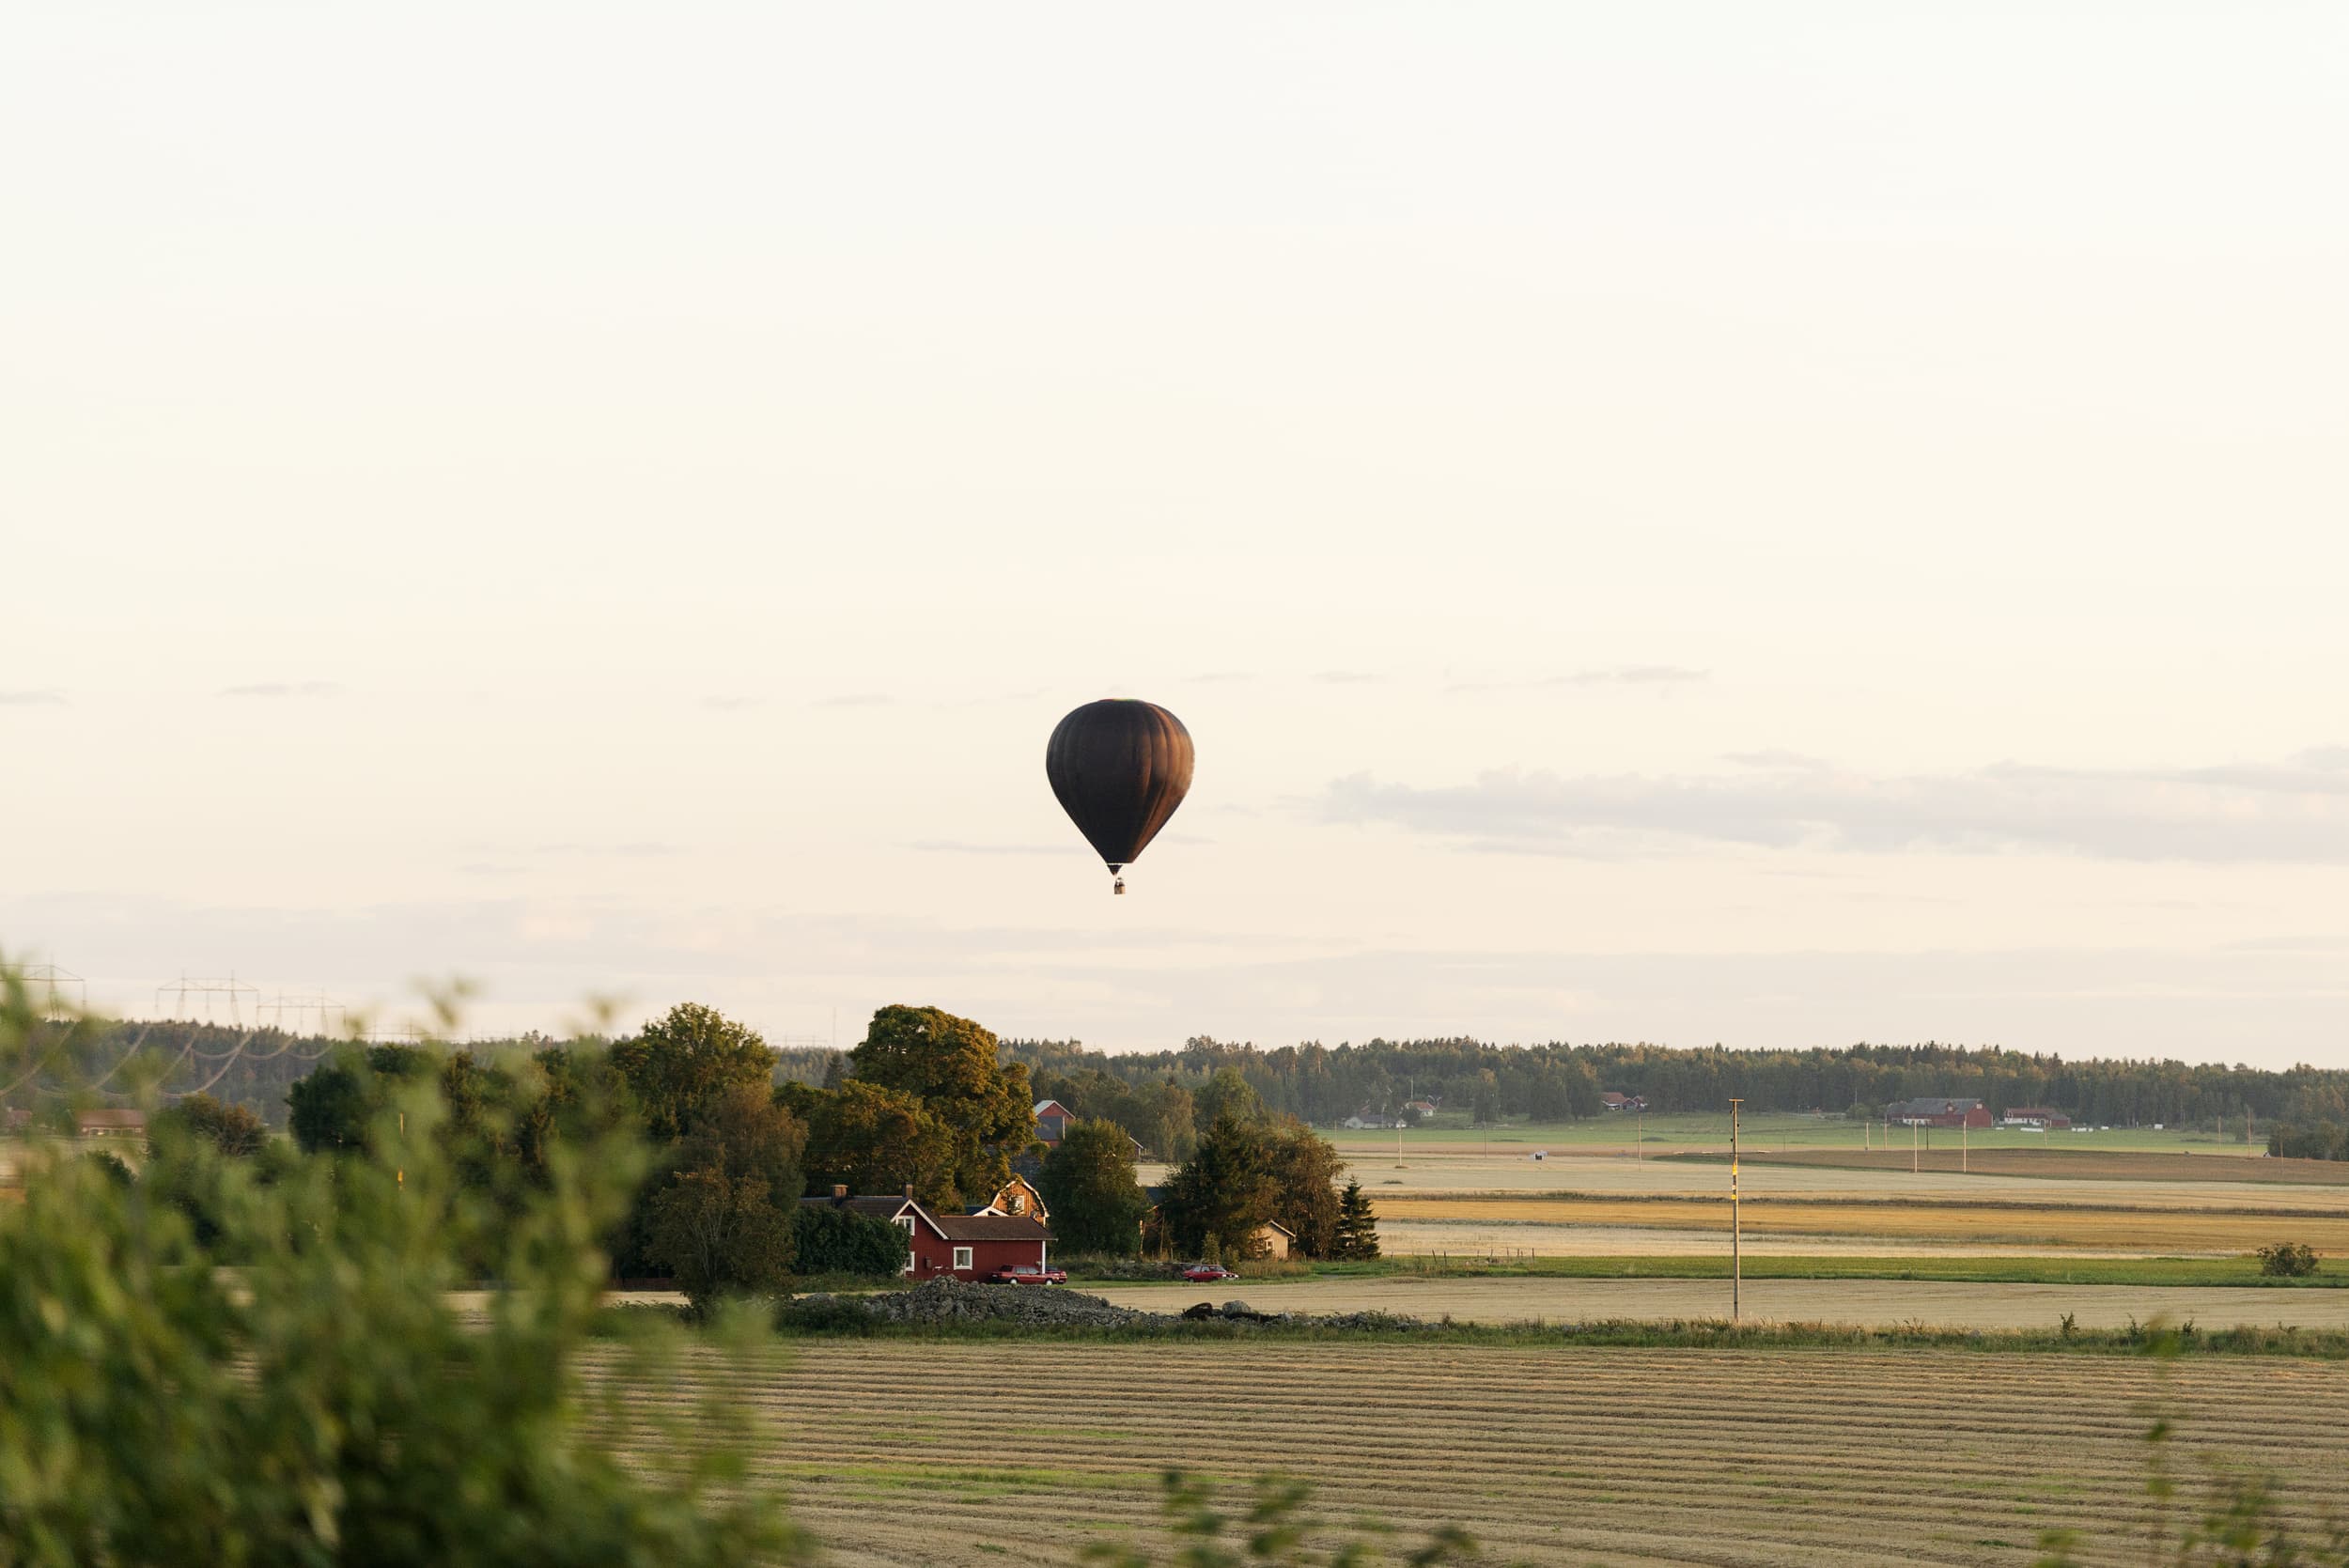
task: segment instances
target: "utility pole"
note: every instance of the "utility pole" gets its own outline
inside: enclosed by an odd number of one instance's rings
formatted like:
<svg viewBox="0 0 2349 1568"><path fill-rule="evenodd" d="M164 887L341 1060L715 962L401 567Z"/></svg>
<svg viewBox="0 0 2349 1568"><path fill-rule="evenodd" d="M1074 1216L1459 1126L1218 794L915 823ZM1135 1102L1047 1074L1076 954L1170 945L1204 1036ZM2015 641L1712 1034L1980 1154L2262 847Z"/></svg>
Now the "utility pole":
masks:
<svg viewBox="0 0 2349 1568"><path fill-rule="evenodd" d="M1732 1309L1733 1326L1741 1320L1741 1242L1739 1199L1739 1110L1743 1100L1731 1098L1733 1156L1732 1168L1732 1276L1733 1293Z"/></svg>
<svg viewBox="0 0 2349 1568"><path fill-rule="evenodd" d="M1643 1110L1635 1113L1635 1162L1643 1162L1643 1120L1644 1114Z"/></svg>
<svg viewBox="0 0 2349 1568"><path fill-rule="evenodd" d="M1912 1129L1912 1173L1918 1173L1920 1170L1919 1152L1919 1125L1913 1120L1910 1125Z"/></svg>
<svg viewBox="0 0 2349 1568"><path fill-rule="evenodd" d="M1961 1173L1969 1172L1969 1122L1961 1122Z"/></svg>

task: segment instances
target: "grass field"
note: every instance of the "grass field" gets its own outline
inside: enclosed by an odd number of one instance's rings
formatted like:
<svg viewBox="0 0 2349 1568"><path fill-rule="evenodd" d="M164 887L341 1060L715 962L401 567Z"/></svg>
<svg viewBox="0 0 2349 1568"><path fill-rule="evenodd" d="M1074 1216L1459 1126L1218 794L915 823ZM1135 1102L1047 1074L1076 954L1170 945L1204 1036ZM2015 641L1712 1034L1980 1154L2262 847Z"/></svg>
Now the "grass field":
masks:
<svg viewBox="0 0 2349 1568"><path fill-rule="evenodd" d="M1651 1148L1727 1149L1731 1139L1726 1110L1718 1113L1651 1114L1642 1119L1616 1113L1568 1123L1505 1123L1488 1129L1469 1126L1465 1116L1446 1112L1427 1126L1400 1133L1325 1128L1325 1135L1346 1152L1396 1151L1435 1145L1527 1149L1630 1148L1636 1141ZM1974 1130L1965 1136L1972 1149L2186 1152L2201 1155L2255 1156L2263 1153L2263 1142L2245 1143L2206 1131L2114 1127L2109 1130L2046 1132L1994 1128ZM1889 1135L1904 1154L1911 1141L1908 1128L1889 1133L1883 1125L1799 1114L1772 1113L1744 1116L1739 1126L1743 1146L1750 1151L1816 1148L1861 1150L1864 1143L1882 1149ZM1916 1141L1924 1148L1956 1147L1960 1135L1953 1129L1919 1129Z"/></svg>
<svg viewBox="0 0 2349 1568"><path fill-rule="evenodd" d="M1374 1516L1411 1532L1446 1521L1468 1526L1501 1562L1859 1567L1884 1562L1895 1522L1901 1560L1930 1565L2029 1564L2040 1530L2069 1524L2111 1539L2145 1520L2147 1401L2166 1398L2181 1416L2172 1466L2191 1492L2202 1453L2252 1457L2278 1476L2286 1508L2305 1524L2345 1507L2339 1434L2349 1429L2349 1384L2338 1366L2295 1360L2217 1361L1920 1352L1583 1350L1422 1345L957 1343L804 1341L783 1365L753 1377L711 1368L702 1374L766 1418L759 1473L787 1487L797 1515L848 1568L1076 1560L1085 1545L1154 1521L1159 1471L1172 1465L1235 1481L1279 1469L1317 1483L1323 1517Z"/></svg>

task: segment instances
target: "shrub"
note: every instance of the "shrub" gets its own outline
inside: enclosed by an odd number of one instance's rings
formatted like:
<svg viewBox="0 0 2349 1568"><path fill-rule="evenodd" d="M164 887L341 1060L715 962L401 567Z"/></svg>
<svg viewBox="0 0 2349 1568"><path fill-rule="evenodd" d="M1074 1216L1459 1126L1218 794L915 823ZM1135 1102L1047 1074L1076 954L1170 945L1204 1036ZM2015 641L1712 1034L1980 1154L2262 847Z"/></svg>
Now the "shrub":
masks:
<svg viewBox="0 0 2349 1568"><path fill-rule="evenodd" d="M443 1109L428 1079L398 1098L407 1131L388 1117L338 1156L300 1158L265 1184L241 1160L224 1160L210 1192L226 1248L246 1261L234 1276L208 1267L180 1208L70 1155L28 1159L23 1202L0 1206L0 1564L727 1564L757 1559L802 1562L806 1550L769 1498L744 1486L745 1412L716 1407L667 1415L657 1402L601 1401L591 1422L579 1370L606 1271L594 1240L616 1216L639 1164L632 1148L607 1138L558 1149L542 1189L482 1192L462 1187L434 1134ZM492 1248L503 1281L482 1324L463 1321L449 1297L470 1248ZM604 1387L642 1386L673 1337L639 1320ZM24 1019L0 1015L0 1061L25 1038Z"/></svg>
<svg viewBox="0 0 2349 1568"><path fill-rule="evenodd" d="M2317 1271L2319 1261L2315 1250L2310 1245L2286 1241L2261 1248L2257 1251L2263 1276L2296 1278L2311 1275Z"/></svg>

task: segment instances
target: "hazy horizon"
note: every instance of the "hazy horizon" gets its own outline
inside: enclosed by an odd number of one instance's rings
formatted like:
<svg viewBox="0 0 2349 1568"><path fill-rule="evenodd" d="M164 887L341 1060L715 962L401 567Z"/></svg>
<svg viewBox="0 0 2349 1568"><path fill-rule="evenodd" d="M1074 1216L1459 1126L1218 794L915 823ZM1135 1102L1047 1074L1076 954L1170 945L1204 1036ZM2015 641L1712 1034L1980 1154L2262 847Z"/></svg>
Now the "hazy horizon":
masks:
<svg viewBox="0 0 2349 1568"><path fill-rule="evenodd" d="M2349 15L2326 6L1196 7L1182 14L682 6L654 21L520 3L367 12L115 5L38 8L13 19L0 78L18 241L2 252L0 742L10 758L0 953L86 975L91 1001L138 1017L182 972L397 1008L413 976L474 976L480 1029L555 1028L601 993L630 1020L696 999L792 1041L852 1040L878 1004L933 1002L1008 1033L1153 1049L1201 1033L1264 1044L1440 1036L1797 1047L1936 1041L2078 1054L2349 1066L2349 740L2344 476ZM1069 707L1112 693L1163 703L1197 738L1195 787L1118 899L1043 781L1044 738Z"/></svg>

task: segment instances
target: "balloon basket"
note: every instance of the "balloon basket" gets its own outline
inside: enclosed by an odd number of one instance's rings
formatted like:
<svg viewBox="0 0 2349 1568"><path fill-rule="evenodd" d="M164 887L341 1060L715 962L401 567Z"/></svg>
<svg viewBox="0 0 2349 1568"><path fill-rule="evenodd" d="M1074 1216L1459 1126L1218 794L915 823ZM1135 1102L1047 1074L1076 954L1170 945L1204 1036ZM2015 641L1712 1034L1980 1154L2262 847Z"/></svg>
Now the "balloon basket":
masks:
<svg viewBox="0 0 2349 1568"><path fill-rule="evenodd" d="M1113 885L1112 890L1113 895L1123 895L1126 892L1126 885L1121 877L1113 879Z"/></svg>

